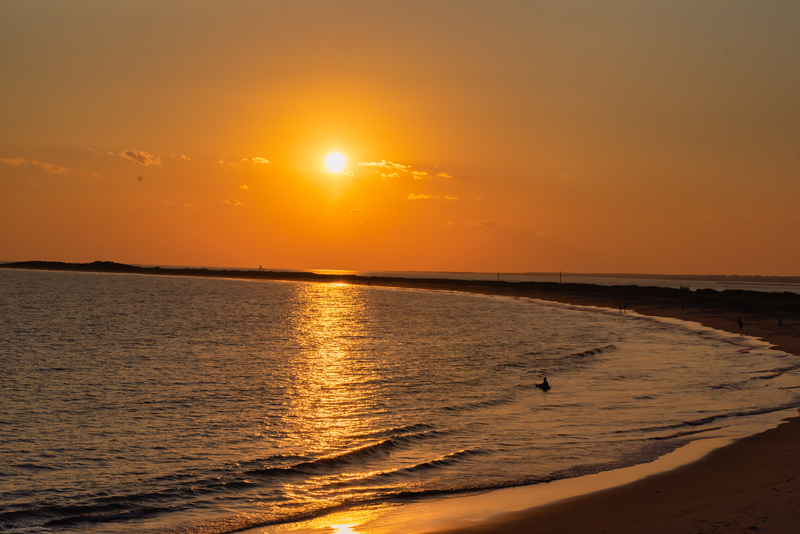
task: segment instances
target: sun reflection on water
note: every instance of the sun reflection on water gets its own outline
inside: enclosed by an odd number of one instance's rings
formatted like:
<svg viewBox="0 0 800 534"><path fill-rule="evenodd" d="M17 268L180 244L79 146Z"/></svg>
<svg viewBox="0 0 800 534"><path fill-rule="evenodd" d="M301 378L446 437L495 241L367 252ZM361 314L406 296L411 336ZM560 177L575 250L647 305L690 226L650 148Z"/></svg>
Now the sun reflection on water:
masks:
<svg viewBox="0 0 800 534"><path fill-rule="evenodd" d="M296 380L291 413L297 439L307 452L322 453L348 446L347 440L369 429L377 398L374 385L379 377L377 369L367 365L359 355L364 349L366 315L359 288L343 284L308 284L299 286L297 298L300 310L292 323L293 337L300 351L290 364Z"/></svg>

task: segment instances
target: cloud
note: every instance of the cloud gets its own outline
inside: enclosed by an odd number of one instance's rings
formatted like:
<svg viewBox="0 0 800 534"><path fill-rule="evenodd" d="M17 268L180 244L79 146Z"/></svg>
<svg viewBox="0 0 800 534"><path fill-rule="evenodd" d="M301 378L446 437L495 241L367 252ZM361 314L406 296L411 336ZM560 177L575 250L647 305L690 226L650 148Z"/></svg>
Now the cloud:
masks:
<svg viewBox="0 0 800 534"><path fill-rule="evenodd" d="M383 160L380 162L362 162L358 163L359 166L380 167L392 170L392 169L399 170L404 172L408 172L407 170L408 166L391 162L389 161Z"/></svg>
<svg viewBox="0 0 800 534"><path fill-rule="evenodd" d="M227 199L229 200L223 200L223 202L233 206L242 206L243 204L237 200L231 199Z"/></svg>
<svg viewBox="0 0 800 534"><path fill-rule="evenodd" d="M306 167L302 167L299 169L304 170L308 170L310 169Z"/></svg>
<svg viewBox="0 0 800 534"><path fill-rule="evenodd" d="M520 230L519 232L520 234L532 236L537 237L542 237L548 234L546 233L548 232L541 230Z"/></svg>
<svg viewBox="0 0 800 534"><path fill-rule="evenodd" d="M181 158L186 161L192 160L191 159L191 158L187 156L183 155L182 154Z"/></svg>
<svg viewBox="0 0 800 534"><path fill-rule="evenodd" d="M352 171L346 171L342 173L345 176L354 177L354 175Z"/></svg>
<svg viewBox="0 0 800 534"><path fill-rule="evenodd" d="M398 173L394 172L396 173L387 174L383 173L380 175L384 178L398 178L400 177Z"/></svg>
<svg viewBox="0 0 800 534"><path fill-rule="evenodd" d="M32 164L48 172L56 174L67 174L67 168L55 164L49 163L41 163L35 160L32 160Z"/></svg>
<svg viewBox="0 0 800 534"><path fill-rule="evenodd" d="M176 205L186 207L190 207L193 205L190 203L188 203L180 201L170 202L172 201L167 201L166 204L172 205Z"/></svg>
<svg viewBox="0 0 800 534"><path fill-rule="evenodd" d="M452 176L444 172L440 172L442 173L437 174L436 177L451 178L452 178Z"/></svg>
<svg viewBox="0 0 800 534"><path fill-rule="evenodd" d="M252 162L256 163L265 164L270 163L267 159L260 157L253 157L252 160Z"/></svg>
<svg viewBox="0 0 800 534"><path fill-rule="evenodd" d="M457 200L458 198L459 197L455 197L445 196L444 198L447 200Z"/></svg>
<svg viewBox="0 0 800 534"><path fill-rule="evenodd" d="M17 157L17 158L10 159L4 158L0 158L0 162L1 161L9 165L16 166L27 165L27 161L25 158L21 157Z"/></svg>
<svg viewBox="0 0 800 534"><path fill-rule="evenodd" d="M465 220L455 224L471 226L476 226L480 228L482 232L490 233L497 229L512 229L511 227L501 224L493 220Z"/></svg>
<svg viewBox="0 0 800 534"><path fill-rule="evenodd" d="M159 165L161 164L160 157L155 156L149 153L135 150L126 150L119 154L120 156L143 165L151 165L149 164Z"/></svg>
<svg viewBox="0 0 800 534"><path fill-rule="evenodd" d="M412 175L413 175L415 180L420 180L424 179L424 177L428 176L428 173L423 171L412 171Z"/></svg>
<svg viewBox="0 0 800 534"><path fill-rule="evenodd" d="M408 197L406 197L410 200L427 200L432 198L432 196L430 195L426 195L422 194L418 195L414 195L413 193L409 193Z"/></svg>
<svg viewBox="0 0 800 534"><path fill-rule="evenodd" d="M350 210L350 214L358 215L362 215L364 212L360 209L355 208Z"/></svg>
<svg viewBox="0 0 800 534"><path fill-rule="evenodd" d="M238 187L240 188L238 189L242 189L247 190L250 188L246 185L242 185Z"/></svg>

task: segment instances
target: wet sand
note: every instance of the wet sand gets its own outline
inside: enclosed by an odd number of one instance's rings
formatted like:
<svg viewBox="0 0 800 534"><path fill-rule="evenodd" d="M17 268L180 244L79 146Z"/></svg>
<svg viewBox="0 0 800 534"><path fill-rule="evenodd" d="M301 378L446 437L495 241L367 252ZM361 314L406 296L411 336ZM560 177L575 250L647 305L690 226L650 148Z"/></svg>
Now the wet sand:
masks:
<svg viewBox="0 0 800 534"><path fill-rule="evenodd" d="M428 530L444 534L593 533L710 533L759 532L787 533L800 531L800 418L796 417L778 427L715 450L701 459L663 473L655 474L627 484L500 516L466 528L449 529L439 526ZM483 282L455 280L319 275L311 273L273 273L257 271L210 271L203 269L146 269L116 264L58 264L53 270L66 270L147 274L348 283L449 291L464 291L618 309L622 306L641 314L695 321L712 328L739 333L738 318L744 323L741 333L761 338L784 351L800 355L800 295L787 293L762 293L738 290L716 291L711 290L683 291L677 289L628 286L600 286L577 284ZM45 269L53 267L38 263L3 267ZM336 532L378 532L382 529L340 530ZM319 531L333 532L327 524Z"/></svg>
<svg viewBox="0 0 800 534"><path fill-rule="evenodd" d="M439 531L450 534L577 533L723 533L756 532L794 533L800 528L800 419L794 417L790 422L716 450L699 461L619 487L568 499L555 503L508 515L468 528Z"/></svg>

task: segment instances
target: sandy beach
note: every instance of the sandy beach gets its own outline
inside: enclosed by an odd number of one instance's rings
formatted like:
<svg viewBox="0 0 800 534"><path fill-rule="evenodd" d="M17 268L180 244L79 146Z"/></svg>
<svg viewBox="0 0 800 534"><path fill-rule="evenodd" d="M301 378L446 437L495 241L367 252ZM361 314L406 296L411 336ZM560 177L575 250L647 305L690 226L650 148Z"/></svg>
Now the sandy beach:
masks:
<svg viewBox="0 0 800 534"><path fill-rule="evenodd" d="M780 426L717 449L696 461L613 488L581 494L579 478L572 481L580 488L564 500L494 517L470 526L455 528L459 524L455 518L450 528L439 523L428 531L451 534L582 533L670 533L797 532L800 520L800 418L795 417ZM676 289L627 286L594 286L575 284L529 284L318 275L307 273L226 272L184 269L154 271L126 266L103 269L72 269L60 267L56 270L87 270L185 276L210 276L377 285L445 291L464 291L543 300L567 304L625 309L646 315L694 321L716 329L739 333L739 318L743 323L742 334L758 337L787 352L800 355L800 295L787 293L773 294L738 291L681 291ZM358 529L335 530L328 524L320 525L307 532L384 532L365 525Z"/></svg>
<svg viewBox="0 0 800 534"><path fill-rule="evenodd" d="M653 475L630 484L569 499L500 518L475 527L445 531L451 534L583 533L680 533L797 532L800 524L800 418L793 418L776 428L741 440L712 452L702 459L666 473ZM549 294L538 297L563 303L617 308L623 301L630 310L646 315L676 318L735 333L739 331L737 319L741 318L744 324L743 333L768 341L783 351L800 354L800 329L795 313L750 303L738 308L718 303L681 305L676 299L659 300L650 296L640 298L613 294L607 295Z"/></svg>
<svg viewBox="0 0 800 534"><path fill-rule="evenodd" d="M507 516L474 527L444 531L451 534L583 533L672 533L797 532L800 524L800 419L794 418L776 428L746 438L712 452L702 459L666 473L653 475L633 483L603 491L580 496ZM630 310L647 315L676 318L735 333L739 331L737 319L741 318L744 324L743 333L768 341L783 351L800 354L800 334L796 314L751 304L738 308L722 304L681 306L674 300L657 301L651 297L629 299L630 295L549 295L541 298L565 303L616 308L623 300Z"/></svg>

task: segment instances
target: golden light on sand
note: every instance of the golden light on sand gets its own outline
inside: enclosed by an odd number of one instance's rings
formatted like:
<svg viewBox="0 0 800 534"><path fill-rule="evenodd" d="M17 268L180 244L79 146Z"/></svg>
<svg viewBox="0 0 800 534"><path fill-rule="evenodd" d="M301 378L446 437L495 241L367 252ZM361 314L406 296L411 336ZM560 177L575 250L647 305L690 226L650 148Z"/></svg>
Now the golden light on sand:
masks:
<svg viewBox="0 0 800 534"><path fill-rule="evenodd" d="M345 167L346 161L343 155L337 152L333 152L326 157L325 162L326 168L331 172L338 173L342 171Z"/></svg>

